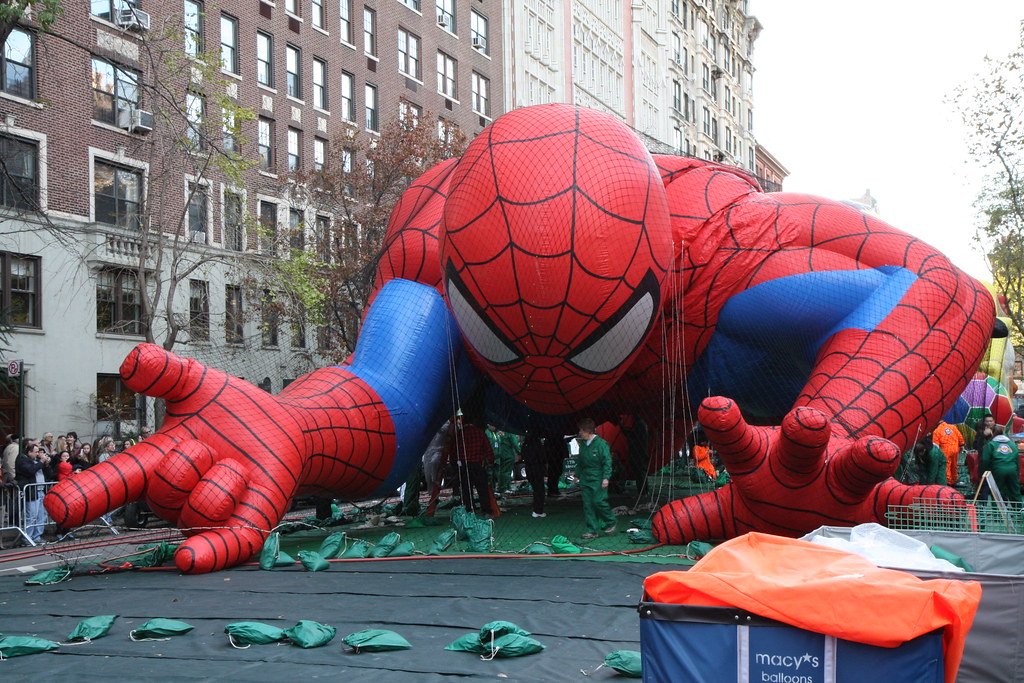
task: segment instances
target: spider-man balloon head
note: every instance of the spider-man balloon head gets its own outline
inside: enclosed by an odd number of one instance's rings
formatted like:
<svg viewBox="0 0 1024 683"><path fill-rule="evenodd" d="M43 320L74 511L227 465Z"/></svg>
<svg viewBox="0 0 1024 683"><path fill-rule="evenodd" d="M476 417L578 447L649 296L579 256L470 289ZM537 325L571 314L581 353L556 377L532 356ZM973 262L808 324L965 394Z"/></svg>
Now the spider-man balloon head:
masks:
<svg viewBox="0 0 1024 683"><path fill-rule="evenodd" d="M453 174L443 217L441 251L445 295L476 362L507 392L531 408L548 413L566 413L585 407L603 394L621 376L651 330L662 306L662 285L671 253L670 221L664 186L649 153L629 128L612 116L567 105L545 105L518 109L501 117L474 139Z"/></svg>

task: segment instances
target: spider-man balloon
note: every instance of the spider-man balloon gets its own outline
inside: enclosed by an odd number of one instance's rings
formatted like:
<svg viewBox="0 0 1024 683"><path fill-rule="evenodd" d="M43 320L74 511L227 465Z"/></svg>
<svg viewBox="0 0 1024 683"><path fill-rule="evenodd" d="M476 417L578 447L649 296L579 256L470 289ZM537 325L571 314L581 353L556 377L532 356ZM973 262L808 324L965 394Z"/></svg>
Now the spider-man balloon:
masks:
<svg viewBox="0 0 1024 683"><path fill-rule="evenodd" d="M350 365L312 371L274 398L242 380L142 344L122 364L122 376L133 390L167 399L167 420L152 438L58 485L45 501L49 513L63 528L79 524L142 496L159 515L195 533L179 550L175 562L185 572L208 572L251 557L299 490L352 498L394 491L452 405L453 377L461 393L485 383L536 415L635 413L667 426L689 420L691 406L734 477L731 486L665 506L654 518L655 535L668 542L727 537L753 529L796 535L822 524L884 521L885 508L920 496L956 500L952 488L902 486L891 479L901 451L940 419L973 374L993 329L994 309L988 292L931 247L845 205L802 195L766 194L742 171L691 158L650 155L636 136L614 117L564 104L518 109L499 118L474 140L462 157L437 165L412 184L393 211L371 305Z"/></svg>

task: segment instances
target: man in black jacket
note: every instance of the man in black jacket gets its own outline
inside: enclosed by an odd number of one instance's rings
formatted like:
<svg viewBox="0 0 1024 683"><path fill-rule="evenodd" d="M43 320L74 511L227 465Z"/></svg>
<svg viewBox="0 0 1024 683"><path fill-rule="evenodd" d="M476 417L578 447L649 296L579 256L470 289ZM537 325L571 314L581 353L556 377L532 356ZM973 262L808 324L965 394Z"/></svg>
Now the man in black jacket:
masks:
<svg viewBox="0 0 1024 683"><path fill-rule="evenodd" d="M46 515L42 503L42 492L41 487L35 485L45 483L45 469L49 462L49 459L38 444L33 444L28 449L27 454L22 454L18 456L15 463L16 475L16 482L23 493L26 511L24 523L24 531L33 542L38 542L41 538L46 519Z"/></svg>

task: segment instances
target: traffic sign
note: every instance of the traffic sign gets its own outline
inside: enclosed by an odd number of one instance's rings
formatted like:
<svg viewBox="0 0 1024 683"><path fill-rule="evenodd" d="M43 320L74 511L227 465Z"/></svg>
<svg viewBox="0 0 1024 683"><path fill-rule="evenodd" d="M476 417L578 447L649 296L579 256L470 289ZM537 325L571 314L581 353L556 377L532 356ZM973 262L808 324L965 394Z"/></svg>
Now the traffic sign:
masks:
<svg viewBox="0 0 1024 683"><path fill-rule="evenodd" d="M7 370L9 377L19 377L22 372L22 368L23 360L12 360L7 363Z"/></svg>

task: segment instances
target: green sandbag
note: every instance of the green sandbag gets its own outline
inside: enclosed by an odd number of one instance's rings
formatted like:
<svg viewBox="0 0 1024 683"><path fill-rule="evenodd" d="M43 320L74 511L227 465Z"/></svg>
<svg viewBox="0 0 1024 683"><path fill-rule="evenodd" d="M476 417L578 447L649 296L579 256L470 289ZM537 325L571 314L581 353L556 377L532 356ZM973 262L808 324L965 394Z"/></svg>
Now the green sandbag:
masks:
<svg viewBox="0 0 1024 683"><path fill-rule="evenodd" d="M558 554L576 554L581 553L581 549L564 536L559 535L552 538L551 543L553 553Z"/></svg>
<svg viewBox="0 0 1024 683"><path fill-rule="evenodd" d="M177 620L161 618L155 618L146 622L134 630L130 631L129 635L132 640L162 639L174 636L186 634L195 627L185 622Z"/></svg>
<svg viewBox="0 0 1024 683"><path fill-rule="evenodd" d="M237 647L255 644L269 644L285 640L284 631L280 628L258 622L247 622L229 623L224 630L233 646Z"/></svg>
<svg viewBox="0 0 1024 683"><path fill-rule="evenodd" d="M165 542L138 545L137 550L141 551L124 559L124 561L129 562L134 567L153 567L160 566L172 559L179 546Z"/></svg>
<svg viewBox="0 0 1024 683"><path fill-rule="evenodd" d="M293 644L305 649L315 648L325 645L335 637L336 629L331 626L308 620L301 620L293 627L283 631L282 635Z"/></svg>
<svg viewBox="0 0 1024 683"><path fill-rule="evenodd" d="M49 640L26 636L5 636L0 638L0 658L6 659L12 657L35 654L57 649L59 644Z"/></svg>
<svg viewBox="0 0 1024 683"><path fill-rule="evenodd" d="M47 585L59 583L70 578L71 570L67 568L54 568L56 569L47 570L33 575L24 582L25 585Z"/></svg>
<svg viewBox="0 0 1024 683"><path fill-rule="evenodd" d="M341 552L345 545L345 532L335 532L326 537L322 542L319 549L319 554L324 558L335 558L339 552Z"/></svg>
<svg viewBox="0 0 1024 683"><path fill-rule="evenodd" d="M324 571L330 568L330 564L327 561L319 552L304 550L297 553L299 560L305 569L312 572Z"/></svg>
<svg viewBox="0 0 1024 683"><path fill-rule="evenodd" d="M365 558L369 555L371 548L370 544L366 541L361 539L355 541L343 552L339 556L339 558L351 559L352 558Z"/></svg>
<svg viewBox="0 0 1024 683"><path fill-rule="evenodd" d="M539 555L552 554L553 552L552 548L548 545L541 542L536 542L525 548L524 554Z"/></svg>
<svg viewBox="0 0 1024 683"><path fill-rule="evenodd" d="M457 532L458 540L466 540L467 537L466 532L467 517L476 518L462 506L453 508L450 519L453 527Z"/></svg>
<svg viewBox="0 0 1024 683"><path fill-rule="evenodd" d="M428 553L428 554L435 555L441 554L451 548L457 537L457 531L454 529L447 529L438 536L434 541Z"/></svg>
<svg viewBox="0 0 1024 683"><path fill-rule="evenodd" d="M403 557L412 556L414 553L415 544L411 541L406 541L397 545L392 551L388 553L387 557Z"/></svg>
<svg viewBox="0 0 1024 683"><path fill-rule="evenodd" d="M472 522L467 524L466 531L468 542L467 547L471 552L487 553L491 552L493 545L493 528L490 520L478 519L474 519Z"/></svg>
<svg viewBox="0 0 1024 683"><path fill-rule="evenodd" d="M639 529L650 530L652 526L651 519L647 518L637 518L630 520L629 525L631 527L637 528Z"/></svg>
<svg viewBox="0 0 1024 683"><path fill-rule="evenodd" d="M538 641L530 637L516 633L509 633L493 640L493 643L488 643L491 656L499 658L508 658L528 655L540 652L546 647Z"/></svg>
<svg viewBox="0 0 1024 683"><path fill-rule="evenodd" d="M90 641L107 635L118 615L102 615L88 618L81 620L68 636L67 640L71 642Z"/></svg>
<svg viewBox="0 0 1024 683"><path fill-rule="evenodd" d="M287 553L283 552L280 552L277 558L274 562L273 567L285 567L294 565L296 561L294 558Z"/></svg>
<svg viewBox="0 0 1024 683"><path fill-rule="evenodd" d="M973 567L962 557L933 544L929 549L936 558L945 560L958 567L963 569L968 572L974 572Z"/></svg>
<svg viewBox="0 0 1024 683"><path fill-rule="evenodd" d="M477 654L485 654L489 653L489 649L480 641L480 636L478 632L474 632L462 636L458 638L443 649L450 651L470 652Z"/></svg>
<svg viewBox="0 0 1024 683"><path fill-rule="evenodd" d="M523 630L515 624L511 622L500 620L496 620L486 624L479 630L479 638L482 643L489 643L492 638L496 639L506 634L513 633L520 635L527 636L531 635L530 632Z"/></svg>
<svg viewBox="0 0 1024 683"><path fill-rule="evenodd" d="M627 650L617 650L608 654L604 660L605 665L628 677L635 678L642 678L642 672L641 653L637 651Z"/></svg>
<svg viewBox="0 0 1024 683"><path fill-rule="evenodd" d="M703 557L713 550L714 546L709 543L701 541L690 541L686 547L686 556L689 558L699 559Z"/></svg>
<svg viewBox="0 0 1024 683"><path fill-rule="evenodd" d="M393 631L381 629L367 629L350 634L343 639L343 643L351 647L357 652L377 652L410 649L412 645L404 638Z"/></svg>
<svg viewBox="0 0 1024 683"><path fill-rule="evenodd" d="M259 565L262 570L269 570L278 565L276 564L279 556L280 546L280 534L277 532L272 532L266 539L260 554Z"/></svg>
<svg viewBox="0 0 1024 683"><path fill-rule="evenodd" d="M627 536L629 543L635 544L650 545L658 543L657 539L653 535L649 530L641 529L631 529L627 531Z"/></svg>
<svg viewBox="0 0 1024 683"><path fill-rule="evenodd" d="M399 534L395 532L391 532L384 536L377 544L370 553L369 557L378 558L387 557L396 547L400 542L401 538Z"/></svg>

